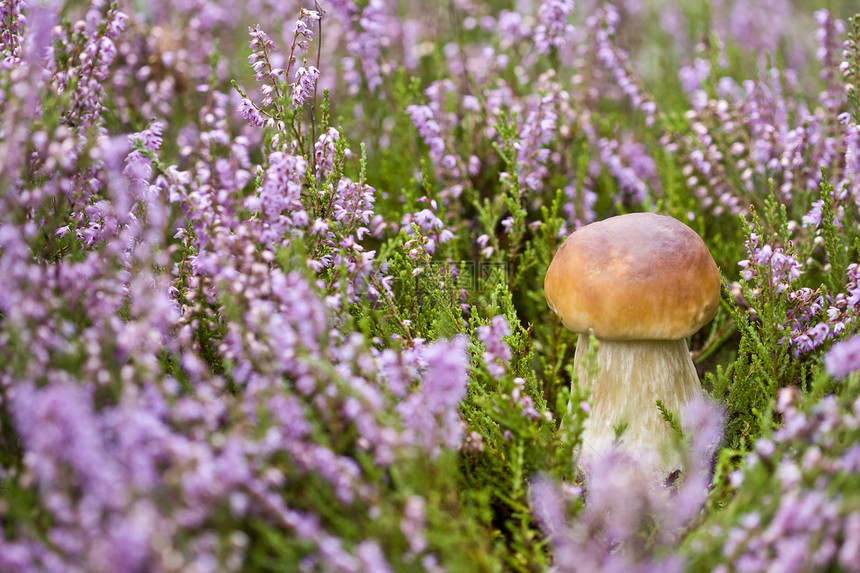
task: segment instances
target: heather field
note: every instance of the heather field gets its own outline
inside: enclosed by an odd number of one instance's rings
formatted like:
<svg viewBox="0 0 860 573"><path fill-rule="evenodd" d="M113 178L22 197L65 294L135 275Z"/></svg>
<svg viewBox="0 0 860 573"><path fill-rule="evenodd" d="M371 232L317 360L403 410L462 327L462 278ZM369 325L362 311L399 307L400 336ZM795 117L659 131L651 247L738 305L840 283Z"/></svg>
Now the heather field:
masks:
<svg viewBox="0 0 860 573"><path fill-rule="evenodd" d="M538 0L120 0L0 0L0 571L109 573L304 572L860 572L860 18L852 1ZM612 368L599 359L615 341L568 330L547 302L544 279L558 248L590 223L640 211L672 217L700 236L714 260L712 312L676 341L699 396L682 402L638 400L636 413L658 422L660 469L632 444L643 431L634 416L605 422L614 437L597 452L590 434L604 412L593 389ZM633 289L599 314L635 322L640 289ZM659 272L661 278L688 267L682 260Z"/></svg>

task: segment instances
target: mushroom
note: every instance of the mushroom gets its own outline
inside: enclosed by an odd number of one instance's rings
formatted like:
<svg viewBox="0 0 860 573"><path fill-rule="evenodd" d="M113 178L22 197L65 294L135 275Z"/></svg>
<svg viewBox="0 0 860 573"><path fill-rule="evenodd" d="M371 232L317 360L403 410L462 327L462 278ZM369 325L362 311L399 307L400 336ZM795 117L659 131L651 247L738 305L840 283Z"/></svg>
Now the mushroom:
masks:
<svg viewBox="0 0 860 573"><path fill-rule="evenodd" d="M577 380L591 389L591 410L583 431L580 464L587 467L589 459L603 454L616 443L616 427L627 425L620 437L620 447L635 459L666 476L681 468L681 455L672 445L674 431L656 406L657 399L670 411L679 412L686 403L702 396L702 389L685 340L714 318L720 302L720 273L705 243L691 228L670 217L645 212L618 216L588 225L571 234L558 250L545 276L545 295L549 306L569 329L580 334L574 359ZM590 333L598 339L596 354L597 372L587 367Z"/></svg>

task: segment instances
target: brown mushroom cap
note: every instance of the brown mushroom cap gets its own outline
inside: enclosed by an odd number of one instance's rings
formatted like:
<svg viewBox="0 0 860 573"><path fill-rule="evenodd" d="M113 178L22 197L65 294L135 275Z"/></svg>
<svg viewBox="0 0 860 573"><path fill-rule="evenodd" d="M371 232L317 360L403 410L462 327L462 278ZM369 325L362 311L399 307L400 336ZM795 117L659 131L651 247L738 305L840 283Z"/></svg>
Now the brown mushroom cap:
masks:
<svg viewBox="0 0 860 573"><path fill-rule="evenodd" d="M720 275L706 244L692 229L670 217L645 212L618 216L588 225L571 234L557 251L545 277L545 295L550 308L558 314L567 328L580 333L590 332L604 340L674 340L684 338L694 333L715 316L720 301Z"/></svg>

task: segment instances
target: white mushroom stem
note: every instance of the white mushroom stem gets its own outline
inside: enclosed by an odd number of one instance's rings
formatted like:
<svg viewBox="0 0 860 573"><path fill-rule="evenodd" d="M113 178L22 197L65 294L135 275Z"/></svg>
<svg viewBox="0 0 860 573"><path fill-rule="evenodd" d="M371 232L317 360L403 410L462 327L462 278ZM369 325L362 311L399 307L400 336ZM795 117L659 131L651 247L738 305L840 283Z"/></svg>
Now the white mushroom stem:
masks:
<svg viewBox="0 0 860 573"><path fill-rule="evenodd" d="M588 365L589 337L581 334L575 355L575 370L580 386L590 385L591 410L584 429L580 463L586 466L593 456L598 456L610 449L616 440L615 426L627 423L620 439L620 447L631 456L665 475L681 468L681 456L673 445L675 438L673 429L663 417L655 403L659 399L667 409L680 414L682 407L693 399L702 396L702 390L685 339L662 341L649 340L617 341L600 340L595 355L597 373L589 380L589 372L594 372L595 364Z"/></svg>

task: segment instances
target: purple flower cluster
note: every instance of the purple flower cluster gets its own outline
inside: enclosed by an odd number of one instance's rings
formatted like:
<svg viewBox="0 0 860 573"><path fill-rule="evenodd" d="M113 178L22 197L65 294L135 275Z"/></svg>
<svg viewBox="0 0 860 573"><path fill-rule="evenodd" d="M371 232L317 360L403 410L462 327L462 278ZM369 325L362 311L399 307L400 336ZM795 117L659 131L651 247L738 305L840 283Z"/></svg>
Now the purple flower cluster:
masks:
<svg viewBox="0 0 860 573"><path fill-rule="evenodd" d="M759 289L767 289L773 297L781 298L788 302L787 323L781 326L789 335L781 341L788 344L793 356L802 356L830 341L836 339L856 323L856 314L860 308L860 269L855 262L846 269L847 284L843 292L827 293L823 285L817 289L795 286L796 282L803 274L800 263L780 247L773 247L768 244L759 244L758 234L753 232L745 244L749 258L739 262L743 280L760 285ZM817 225L821 216L819 211L817 217L813 214L807 215L807 221ZM761 290L755 289L752 294L761 296Z"/></svg>
<svg viewBox="0 0 860 573"><path fill-rule="evenodd" d="M457 113L448 110L448 101L457 89L451 80L441 80L432 83L424 92L428 99L428 104L414 104L407 107L406 111L428 148L430 158L436 170L436 174L445 187L441 192L441 197L447 201L459 197L464 190L464 176L468 174L477 175L477 166L473 166L478 157L470 158L468 166L456 149L456 145L453 134L461 120ZM473 97L467 96L464 100L464 107L468 97L470 102L469 107L475 108Z"/></svg>
<svg viewBox="0 0 860 573"><path fill-rule="evenodd" d="M596 141L602 163L606 168L617 180L621 191L620 197L635 204L641 204L645 202L651 189L659 189L654 161L642 145L628 137L622 137L620 141L602 137Z"/></svg>
<svg viewBox="0 0 860 573"><path fill-rule="evenodd" d="M833 396L826 397L806 411L800 407L800 396L795 388L783 388L778 399L778 411L783 417L782 427L770 438L760 438L755 445L754 452L748 455L744 469L738 471L731 477L734 484L750 493L739 495L732 524L708 527L699 542L712 545L719 553L725 564L714 570L755 571L809 571L836 568L847 571L860 571L860 545L856 536L860 520L856 507L856 484L860 461L860 449L852 438L860 424L860 401L841 403ZM749 495L756 495L755 503L744 505Z"/></svg>
<svg viewBox="0 0 860 573"><path fill-rule="evenodd" d="M814 17L819 27L816 32L816 38L820 44L815 54L822 65L821 78L827 87L819 95L819 101L826 110L838 110L845 104L845 91L838 83L840 79L838 72L842 65L836 63L841 53L840 37L846 32L844 22L834 18L828 10L819 10L814 13Z"/></svg>
<svg viewBox="0 0 860 573"><path fill-rule="evenodd" d="M284 151L275 151L268 157L268 165L263 171L263 183L258 192L244 200L244 207L260 214L249 222L258 226L257 232L264 244L286 246L292 238L314 237L313 246L305 263L318 274L326 269L338 269L346 275L342 281L336 273L326 285L329 294L326 298L327 305L334 309L340 308L343 302L354 303L364 294L374 299L390 291L391 278L381 273L374 259L377 251L364 249L363 243L373 222L378 228L380 222L374 215L375 190L367 184L360 184L344 176L332 177L336 163L352 155L345 147L339 156L338 147L341 137L337 129L331 128L317 139L313 147L314 174L320 186L312 199L305 193L305 181L308 168L307 161L293 145ZM312 94L319 70L312 66L298 68L297 73L302 79L293 86L293 102L300 103ZM311 38L306 22L320 18L316 12L303 10L301 19L297 22L293 48L303 46L298 37ZM289 133L275 135L274 142L279 142L282 136L289 139ZM251 103L247 114L252 115L259 110ZM250 102L244 99L239 111L244 115L243 110ZM314 207L311 214L305 207L306 200ZM274 126L282 131L286 128L280 122Z"/></svg>
<svg viewBox="0 0 860 573"><path fill-rule="evenodd" d="M24 32L25 28L28 23L26 14L24 13L25 5L22 0L5 0L0 3L0 21L8 23L0 33L0 55L2 55L2 66L7 70L20 63L23 54Z"/></svg>
<svg viewBox="0 0 860 573"><path fill-rule="evenodd" d="M259 193L245 200L244 206L252 211L261 213L259 219L261 227L258 232L263 245L276 245L280 242L288 240L288 230L293 227L306 228L308 224L308 216L301 201L301 196L307 165L305 158L277 151L268 156L268 164Z"/></svg>
<svg viewBox="0 0 860 573"><path fill-rule="evenodd" d="M729 36L743 48L750 51L773 52L778 48L780 41L784 39L789 32L792 21L792 4L786 0L768 0L761 2L753 3L741 2L731 2L725 24L722 17L717 20L726 28L724 34ZM717 9L723 9L728 8L724 2L717 2Z"/></svg>
<svg viewBox="0 0 860 573"><path fill-rule="evenodd" d="M286 530L307 545L306 564L346 571L391 570L378 543L371 539L348 545L313 513L293 507L298 484L319 479L331 489L332 503L377 511L378 487L355 459L358 450L381 466L458 447L464 434L457 406L465 393L468 359L463 338L429 344L413 339L412 360L377 353L361 335L342 333L331 301L344 289L348 300L385 295L386 277L379 277L374 251L363 248L374 213L374 188L333 173L340 138L336 130L322 135L314 156L320 189L308 188L309 159L277 122L251 121L280 131L262 166L254 163L250 149L262 140L259 131L231 124L231 97L206 85L198 118L177 135L182 147L176 165L160 155L175 126L161 120L128 137L106 135L107 81L96 88L90 78L105 81L124 17L110 8L75 26L74 36L57 36L72 55L49 54L50 82L33 73L17 92L31 101L4 100L5 112L27 114L35 133L27 162L4 158L0 224L0 399L4 446L11 431L18 452L0 459L0 479L37 501L46 520L37 525L7 521L8 504L1 502L0 568L8 570L129 571L242 571L249 540L242 523L253 518ZM281 71L271 63L273 44L262 31L252 29L253 66L263 86L264 105L276 106ZM423 519L414 502L402 510L413 552L430 565L436 557L420 539ZM36 98L49 99L61 90L70 90L60 126L34 113ZM313 281L298 270L308 262L293 254L294 241L308 236L316 247L307 253L331 281ZM322 423L355 434L345 448L321 441L314 429ZM5 73L22 75L32 63L12 58ZM29 135L10 128L3 133L4 148ZM240 107L248 117L263 117L248 99ZM5 36L10 52L20 56L15 35ZM398 390L377 385L377 381L398 379Z"/></svg>
<svg viewBox="0 0 860 573"><path fill-rule="evenodd" d="M846 127L841 129L835 119L845 106L844 90L837 85L841 67L838 56L838 37L844 30L844 24L825 11L816 12L819 29L821 75L827 87L819 96L820 109L812 109L800 94L800 86L794 70L773 67L763 70L759 78L746 80L740 84L720 67L713 71L707 59L699 58L682 70L682 82L689 93L693 109L688 112L695 144L676 139L676 143L690 154L684 174L705 208L717 214L743 212L747 208L741 198L745 194L767 189L771 178L781 202L791 205L797 192L817 189L821 181L821 167L826 166L839 189L850 180L848 173L851 169L852 129L847 115L841 116ZM708 75L717 77L714 94L703 89ZM718 66L726 66L725 57L717 58ZM760 36L753 36L768 44L773 42ZM768 28L778 31L779 25Z"/></svg>
<svg viewBox="0 0 860 573"><path fill-rule="evenodd" d="M457 337L447 343L435 343L424 348L421 358L426 370L422 383L397 406L397 413L401 416L404 425L403 438L407 444L417 447L435 457L442 447L458 448L463 438L465 426L460 419L457 407L465 395L467 370L466 340L462 337Z"/></svg>
<svg viewBox="0 0 860 573"><path fill-rule="evenodd" d="M371 503L373 489L354 460L312 440L310 417L355 426L360 437L357 444L383 465L416 449L437 455L442 448L459 447L462 432L457 406L465 390L467 360L464 340L428 345L419 352L419 369L394 364L398 377L419 387L398 403L400 417L385 421L388 401L370 382L382 366L365 350L361 337L344 340L330 328L325 302L303 277L272 267L272 227L294 225L297 211L277 202L293 200L290 189L301 163L285 155L272 160L263 185L269 195L259 220L242 221L235 216L240 198L228 192L234 165L207 165L221 181L218 192L208 187L200 164L194 177L177 175L162 182L183 206L193 231L180 234L199 253L177 270L176 296L184 302L180 318L171 303L154 296L165 281L146 273L128 282L133 320L113 323L125 296L88 296L98 285L97 268L73 278L59 267L47 273L87 289L77 295L93 299L81 304L93 317L95 326L79 334L74 322L57 324L56 347L63 352L76 352L70 341L80 338L87 370L80 381L53 362L49 342L35 338L30 345L37 357L45 351L41 364L29 358L27 364L48 374L48 385L42 390L4 370L3 381L25 452L21 485L31 484L55 519L47 535L58 552L48 550L21 530L14 541L0 540L3 567L65 569L77 564L90 571L184 568L190 570L240 570L247 541L240 531L222 541L201 526L224 512L233 519L256 516L284 526L317 549L313 557L344 570L388 570L378 546L369 539L350 552L313 517L291 509L281 494L284 485L314 473L331 485L335 499L344 504ZM240 400L232 406L222 398L225 381L195 355L194 333L213 306L231 300L241 314L239 321L230 321L217 349L232 362L230 380L244 389ZM181 395L176 379L158 379L158 365L146 362L166 340L167 330L180 328L174 343L185 349L180 366L195 384L195 395ZM15 325L23 338L42 329L22 312L12 312L28 294L5 288L5 325ZM19 265L20 288L33 288L39 278L10 237L4 245L3 265ZM98 390L122 379L120 403L100 406ZM135 137L146 146L157 147L158 127ZM101 355L109 340L115 340L108 355L121 357L118 370ZM61 303L70 309L75 291L66 287ZM287 468L274 461L284 455L291 461ZM229 319L223 306L215 323ZM135 176L149 175L145 169L133 169ZM178 531L202 531L189 538ZM157 202L146 213L156 215ZM42 288L48 294L62 291Z"/></svg>
<svg viewBox="0 0 860 573"><path fill-rule="evenodd" d="M767 271L767 276L763 277L763 283L778 294L790 289L793 282L802 275L801 266L792 256L785 253L781 247L772 247L768 244L759 245L759 238L757 233L750 233L750 237L745 243L745 247L751 259L741 261L737 264L741 267L743 279L749 282L761 271Z"/></svg>
<svg viewBox="0 0 860 573"><path fill-rule="evenodd" d="M422 250L430 255L434 254L438 245L449 241L454 237L453 233L437 215L438 207L436 200L429 200L429 208L425 208L413 213L405 213L401 221L402 229L408 236L414 237L404 245L413 260L423 259ZM427 202L426 197L421 197L420 202ZM413 225L417 225L418 233Z"/></svg>
<svg viewBox="0 0 860 573"><path fill-rule="evenodd" d="M66 47L69 51L64 54L54 54L53 58L49 58L49 69L52 73L54 88L60 94L69 93L71 100L67 113L69 119L75 118L82 125L92 124L100 117L105 93L104 84L109 76L109 69L118 52L115 42L124 28L128 16L114 7L108 8L102 20L99 7L95 6L88 23L84 25L83 34L71 34L71 30L61 28L57 29L58 36L54 38L55 44ZM63 56L71 58L66 60Z"/></svg>
<svg viewBox="0 0 860 573"><path fill-rule="evenodd" d="M563 186L568 199L564 207L575 226L594 219L592 207L596 198L591 183L603 166L619 181L626 204L640 204L650 192L661 193L653 158L645 145L633 139L630 133L604 135L587 107L600 97L600 89L627 100L644 113L646 126L656 125L657 107L633 72L627 54L618 46L615 36L620 14L610 5L600 7L586 22L578 36L566 21L574 6L568 2L545 2L538 5L534 35L535 49L523 43L529 34L528 22L520 15L504 11L495 18L487 15L480 23L482 29L495 33L494 42L480 46L452 46L446 47L450 76L433 82L425 91L428 103L411 105L406 109L419 134L429 148L429 156L444 187L442 197L446 202L459 197L488 169L501 164L501 156L471 151L483 148L504 148L511 142L515 156L504 159L512 165L516 160L518 188L536 198L544 190L551 173L561 168L567 181L584 181L581 190L574 183ZM558 54L571 61L576 72L572 87L565 86L554 70L530 74L540 54L548 52L550 45L565 49ZM571 165L565 151L581 133L599 153L585 174L578 174L575 165ZM517 81L508 82L507 73L513 63L501 50L511 46L522 46L525 52L513 68ZM554 44L548 39L550 15L561 40ZM512 142L505 141L504 126L515 122L516 131ZM498 174L502 184L510 184L510 165ZM466 147L460 145L455 134L464 129L469 137ZM474 82L464 82L464 77L474 77ZM587 66L585 62L597 62L598 66Z"/></svg>
<svg viewBox="0 0 860 573"><path fill-rule="evenodd" d="M517 160L519 167L519 182L520 186L532 192L540 192L542 188L542 181L550 174L546 166L549 161L551 152L549 145L556 135L558 115L555 111L556 102L554 97L549 95L526 101L525 118L517 138Z"/></svg>
<svg viewBox="0 0 860 573"><path fill-rule="evenodd" d="M296 81L293 88L292 97L292 101L293 107L299 108L303 106L305 100L312 97L320 72L315 66L301 66L296 71L295 75Z"/></svg>
<svg viewBox="0 0 860 573"><path fill-rule="evenodd" d="M592 39L596 55L606 70L611 73L617 86L629 100L634 109L640 110L645 116L645 122L647 126L653 125L656 120L657 105L642 89L636 77L631 73L627 54L617 46L613 39L619 20L618 10L612 4L606 4L597 10L591 15L586 23L593 35Z"/></svg>
<svg viewBox="0 0 860 573"><path fill-rule="evenodd" d="M485 364L491 375L495 378L501 378L507 372L507 364L512 357L510 346L501 339L511 334L510 327L504 315L497 315L492 319L490 324L477 327L476 332L478 339L484 344L485 350L482 357Z"/></svg>
<svg viewBox="0 0 860 573"><path fill-rule="evenodd" d="M852 330L856 325L857 314L860 309L860 267L854 262L847 268L847 285L842 293L824 295L805 287L787 294L791 309L789 316L792 328L790 342L795 356L807 353L827 341L839 338L844 332Z"/></svg>
<svg viewBox="0 0 860 573"><path fill-rule="evenodd" d="M302 8L300 17L294 24L290 52L286 59L275 51L277 46L259 26L249 28L251 53L249 60L259 86L262 99L258 105L244 95L236 110L252 125L258 127L277 127L279 131L283 131L283 103L285 88L281 77L289 78L299 53L307 53L314 35L311 25L321 19L319 12ZM320 70L314 66L305 63L296 69L294 82L289 85L291 89L291 104L293 108L301 108L306 100L314 95ZM274 67L278 61L283 67Z"/></svg>
<svg viewBox="0 0 860 573"><path fill-rule="evenodd" d="M345 50L348 55L342 61L344 72L344 81L350 95L358 94L363 85L372 93L377 92L383 84L384 78L395 66L385 59L386 50L400 40L401 29L399 23L393 16L392 7L383 0L371 0L365 3L359 3L352 0L337 0L331 3L331 11L342 23L345 34Z"/></svg>
<svg viewBox="0 0 860 573"><path fill-rule="evenodd" d="M410 105L406 110L420 135L428 146L431 158L437 163L442 164L443 162L445 147L445 143L441 136L441 129L439 124L434 118L434 111L429 105Z"/></svg>
<svg viewBox="0 0 860 573"><path fill-rule="evenodd" d="M573 27L567 23L568 17L574 8L574 0L542 0L538 7L538 24L534 30L534 41L538 51L544 55L552 49L557 49L568 43L573 31Z"/></svg>
<svg viewBox="0 0 860 573"><path fill-rule="evenodd" d="M246 119L251 125L259 127L267 126L274 127L276 120L274 116L279 114L282 97L280 79L283 70L273 66L272 59L276 45L265 32L256 27L252 27L248 30L251 37L250 47L253 53L249 56L249 62L255 74L255 79L260 82L259 91L263 97L258 107L250 98L244 97L237 108L240 115ZM275 114L265 110L275 105ZM282 125L278 125L279 129L283 129Z"/></svg>
<svg viewBox="0 0 860 573"><path fill-rule="evenodd" d="M827 373L836 378L846 378L853 373L860 370L860 337L856 336L848 340L835 344L825 356L824 361Z"/></svg>
<svg viewBox="0 0 860 573"><path fill-rule="evenodd" d="M844 129L845 167L843 173L843 177L838 183L838 188L847 188L850 195L856 205L860 205L860 124L851 120L847 114L841 114L840 119L844 125Z"/></svg>

